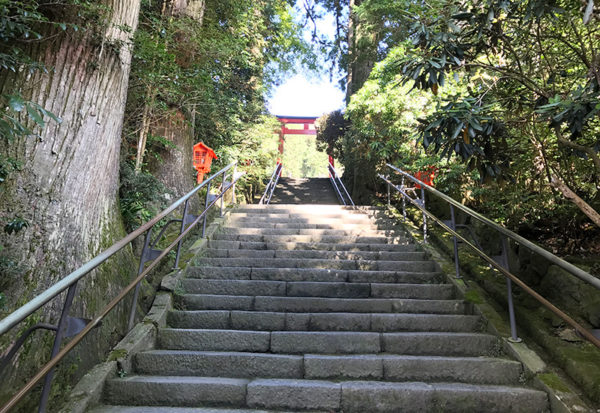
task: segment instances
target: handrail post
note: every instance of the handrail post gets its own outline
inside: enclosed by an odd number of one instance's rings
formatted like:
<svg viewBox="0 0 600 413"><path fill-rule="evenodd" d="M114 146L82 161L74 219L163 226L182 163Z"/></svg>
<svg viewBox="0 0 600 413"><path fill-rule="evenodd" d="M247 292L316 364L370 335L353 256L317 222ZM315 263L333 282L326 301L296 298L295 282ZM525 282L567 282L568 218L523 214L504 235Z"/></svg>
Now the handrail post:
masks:
<svg viewBox="0 0 600 413"><path fill-rule="evenodd" d="M455 265L456 279L461 279L460 270L460 266L458 250L458 240L455 234L453 237L454 259ZM450 226L453 231L456 231L456 223L454 207L451 203L450 206L450 217L451 219Z"/></svg>
<svg viewBox="0 0 600 413"><path fill-rule="evenodd" d="M204 201L204 209L205 211L207 206L208 208L208 200L210 196L210 186L211 182L209 182L207 186L206 184L206 197ZM204 238L204 236L206 233L206 215L208 215L209 214L204 214L204 219L202 223L202 238Z"/></svg>
<svg viewBox="0 0 600 413"><path fill-rule="evenodd" d="M185 229L186 223L186 219L188 215L189 201L189 199L185 201L184 208L182 219L180 231L180 235ZM183 239L179 241L176 254L175 262L173 268L175 270L179 268L179 264L180 252L183 242Z"/></svg>
<svg viewBox="0 0 600 413"><path fill-rule="evenodd" d="M518 337L516 323L515 315L512 292L512 282L510 278L506 277L507 289L507 295L509 318L510 325L511 331L511 337L507 339L511 342L518 343L522 341L522 339ZM501 265L509 272L508 255L508 238L504 236L501 237L502 246Z"/></svg>
<svg viewBox="0 0 600 413"><path fill-rule="evenodd" d="M406 209L406 199L403 193L402 199L402 203L403 221L405 224L407 216ZM404 190L405 188L405 178L406 177L402 176L401 181L401 189Z"/></svg>
<svg viewBox="0 0 600 413"><path fill-rule="evenodd" d="M390 185L391 184L387 183L387 202L388 208L391 207L391 194Z"/></svg>
<svg viewBox="0 0 600 413"><path fill-rule="evenodd" d="M224 172L222 178L221 189L221 193L220 212L220 217L223 217L224 213L224 202L225 194L226 180L227 172Z"/></svg>
<svg viewBox="0 0 600 413"><path fill-rule="evenodd" d="M237 174L237 162L234 166L233 170L232 179L233 184L232 189L232 204L235 205L236 203L236 182L237 182L235 178Z"/></svg>
<svg viewBox="0 0 600 413"><path fill-rule="evenodd" d="M146 261L147 255L147 251L151 248L150 245L153 228L151 227L146 234L144 245L140 258L137 276L143 272ZM137 302L139 294L140 284L138 283L135 288L128 322L128 332L133 328L134 324Z"/></svg>
<svg viewBox="0 0 600 413"><path fill-rule="evenodd" d="M74 297L77 285L77 281L69 287L64 303L60 319L57 327L56 334L50 358L54 358L60 350L65 328ZM49 371L45 378L43 389L38 409L38 413L45 413L51 389L51 384L54 376L55 368Z"/></svg>
<svg viewBox="0 0 600 413"><path fill-rule="evenodd" d="M206 210L208 206L210 194L211 183L210 181L207 185L204 210L205 209ZM205 214L203 219L202 238L205 238L206 225L207 221L207 214Z"/></svg>
<svg viewBox="0 0 600 413"><path fill-rule="evenodd" d="M426 208L425 199L425 191L423 186L421 186L421 202L423 209L423 215L422 213L423 219L423 230L424 242L427 242L427 217L425 212Z"/></svg>

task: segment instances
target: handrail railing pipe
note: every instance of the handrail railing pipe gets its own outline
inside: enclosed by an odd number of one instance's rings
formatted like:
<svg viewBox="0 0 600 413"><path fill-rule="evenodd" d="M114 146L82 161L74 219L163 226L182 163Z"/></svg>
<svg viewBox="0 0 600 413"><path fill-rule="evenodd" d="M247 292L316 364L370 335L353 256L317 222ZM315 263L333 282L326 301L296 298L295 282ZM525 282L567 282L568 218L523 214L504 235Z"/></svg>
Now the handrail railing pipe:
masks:
<svg viewBox="0 0 600 413"><path fill-rule="evenodd" d="M183 239L207 214L209 210L218 200L223 198L226 192L234 187L236 182L241 176L233 173L231 182L225 181L225 175L231 168L235 168L237 161L220 170L153 218L94 258L0 321L0 335L9 331L47 303L68 289L67 295L63 304L60 318L57 326L47 325L36 325L35 328L43 328L56 332L51 358L0 410L0 413L8 412L38 383L45 377L45 382L38 410L40 412L45 412L55 366L94 328L99 326L105 316L133 290L134 294L129 320L129 329L133 325L140 283L161 261L172 250L177 247L174 267L178 267L181 246ZM136 278L103 308L93 320L77 319L69 316L78 281L84 277L138 237L146 233ZM207 198L210 193L210 184L221 175L223 176L221 192L205 204L204 210L198 215L189 214L189 200L203 188L207 188ZM154 249L164 234L167 226L175 222L181 222L180 235L163 250ZM154 226L183 204L183 218L169 220L163 227L158 236L152 241L152 234ZM0 361L0 367L5 368L32 330L28 329L5 354L4 358ZM74 337L61 349L61 345L64 337ZM152 262L146 267L148 261Z"/></svg>
<svg viewBox="0 0 600 413"><path fill-rule="evenodd" d="M349 204L354 207L356 207L350 195L342 181L334 166L330 163L328 163L329 176L333 186L339 198L343 205L347 206ZM343 197L345 193L346 198ZM339 189L342 188L343 192Z"/></svg>
<svg viewBox="0 0 600 413"><path fill-rule="evenodd" d="M269 204L273 196L274 192L275 188L276 190L277 185L282 173L282 169L283 167L282 163L279 163L279 170L277 174L268 198L266 203Z"/></svg>
<svg viewBox="0 0 600 413"><path fill-rule="evenodd" d="M273 195L274 191L281 176L282 172L283 164L280 162L278 162L265 189L265 190L258 204L264 204L268 205L270 202Z"/></svg>
<svg viewBox="0 0 600 413"><path fill-rule="evenodd" d="M380 178L402 195L403 201L409 201L426 216L454 237L457 242L454 249L456 272L459 277L458 246L458 240L466 245L491 266L504 275L507 280L508 304L509 318L511 329L511 341L520 341L517 335L515 316L512 294L512 283L514 283L563 320L594 345L600 348L600 340L589 331L526 284L519 278L510 272L508 261L508 251L509 239L525 247L542 256L552 263L562 268L583 281L595 287L600 289L600 279L567 262L509 230L497 224L421 181L398 168L388 164L387 166L407 179L421 186L422 199L415 199L408 195L406 188L403 184L399 187L386 176L379 174ZM498 257L492 257L484 252L475 238L472 242L458 232L454 212L456 207L468 215L483 223L500 234L501 240L502 254ZM450 204L451 222L445 222L426 209L423 201L425 190ZM424 231L428 230L425 225Z"/></svg>
<svg viewBox="0 0 600 413"><path fill-rule="evenodd" d="M340 203L341 203L344 205L346 205L346 203L339 189L334 177L333 178L333 174L330 173L329 175L330 181L333 187L337 197Z"/></svg>

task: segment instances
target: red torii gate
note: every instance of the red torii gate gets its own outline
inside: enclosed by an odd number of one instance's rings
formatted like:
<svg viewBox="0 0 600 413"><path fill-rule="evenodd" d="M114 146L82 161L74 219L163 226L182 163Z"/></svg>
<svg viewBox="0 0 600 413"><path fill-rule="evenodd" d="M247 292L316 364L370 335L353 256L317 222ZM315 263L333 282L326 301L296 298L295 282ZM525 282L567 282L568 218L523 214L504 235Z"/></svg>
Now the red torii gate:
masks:
<svg viewBox="0 0 600 413"><path fill-rule="evenodd" d="M316 136L317 134L315 122L318 117L313 117L285 116L275 115L281 124L281 128L279 132L279 148L280 156L283 155L284 147L284 135L311 135ZM303 128L299 129L292 128L292 130L286 126L290 124L299 125L303 125ZM331 155L329 155L329 161L333 166L333 159ZM282 159L278 159L278 163L280 163ZM309 128L312 124L313 128Z"/></svg>

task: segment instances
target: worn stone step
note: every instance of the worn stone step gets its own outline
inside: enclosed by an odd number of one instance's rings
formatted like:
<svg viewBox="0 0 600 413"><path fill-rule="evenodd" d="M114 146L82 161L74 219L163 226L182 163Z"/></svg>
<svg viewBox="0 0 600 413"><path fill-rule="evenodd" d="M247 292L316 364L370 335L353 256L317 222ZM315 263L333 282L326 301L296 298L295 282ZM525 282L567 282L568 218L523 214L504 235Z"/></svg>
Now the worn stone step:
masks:
<svg viewBox="0 0 600 413"><path fill-rule="evenodd" d="M378 244L407 244L411 242L409 238L401 237L371 236L335 235L275 235L253 234L233 234L217 233L212 236L212 239L219 240L239 241L260 242L273 242L277 243L284 242L301 242L308 243L312 242L319 243L355 243Z"/></svg>
<svg viewBox="0 0 600 413"><path fill-rule="evenodd" d="M208 247L215 249L228 249L232 250L236 249L249 250L311 250L315 251L356 252L364 251L381 252L410 252L419 251L419 247L407 240L404 244L382 244L352 243L348 244L340 243L297 242L286 242L238 241L218 240L212 239L208 241Z"/></svg>
<svg viewBox="0 0 600 413"><path fill-rule="evenodd" d="M389 353L406 355L469 356L482 356L495 355L499 350L499 340L494 336L478 333L420 332L392 333L364 332L351 332L261 331L226 330L204 329L182 329L164 328L159 330L158 338L159 348L176 350L221 351L267 352L282 354L304 354L308 353L329 354Z"/></svg>
<svg viewBox="0 0 600 413"><path fill-rule="evenodd" d="M304 358L304 379L351 379L397 381L454 382L484 384L514 384L518 383L523 368L519 362L499 358L481 357L455 357L387 355L313 355L306 354Z"/></svg>
<svg viewBox="0 0 600 413"><path fill-rule="evenodd" d="M342 382L341 387L341 409L345 412L363 412L368 411L405 413L412 412L431 412L436 411L459 412L483 412L506 413L510 412L529 413L542 413L548 411L548 402L546 393L540 391L514 386L486 385L451 383L436 383L432 384L420 382L397 383L356 381L358 382Z"/></svg>
<svg viewBox="0 0 600 413"><path fill-rule="evenodd" d="M247 257L233 258L222 258L200 257L195 260L196 265L200 266L219 267L217 266L230 267L275 268L317 268L352 270L381 271L435 271L437 267L433 261L418 260L414 261L363 260L337 260L301 258L251 258Z"/></svg>
<svg viewBox="0 0 600 413"><path fill-rule="evenodd" d="M262 353L234 352L214 352L171 350L154 350L136 354L134 366L137 374L153 375L227 377L236 378L286 378L309 379L349 379L401 381L452 382L487 384L517 384L522 370L520 363L500 358L476 357L405 356L376 354L334 355L307 354L303 355L285 355Z"/></svg>
<svg viewBox="0 0 600 413"><path fill-rule="evenodd" d="M185 311L175 310L168 313L168 326L176 328L224 329L258 331L354 331L381 332L421 331L438 332L472 332L480 329L480 317L473 315L405 314L351 313L299 313L222 310L207 310Z"/></svg>
<svg viewBox="0 0 600 413"><path fill-rule="evenodd" d="M439 283L443 278L441 272L378 271L326 269L302 268L261 268L239 267L187 267L186 274L189 278L206 279L222 279L292 281L371 283Z"/></svg>
<svg viewBox="0 0 600 413"><path fill-rule="evenodd" d="M410 261L425 260L427 255L423 252L399 252L377 251L331 251L309 250L277 250L273 249L269 250L265 249L222 249L208 248L203 251L204 257L217 258L260 258L315 259L340 260L363 260Z"/></svg>
<svg viewBox="0 0 600 413"><path fill-rule="evenodd" d="M341 219L314 220L301 222L297 220L279 220L275 223L264 220L245 219L243 220L228 221L222 229L232 229L237 228L241 230L246 230L254 232L254 230L265 231L272 231L276 234L283 230L287 230L296 231L292 233L309 234L313 233L317 234L328 233L335 235L337 231L345 231L350 234L366 232L371 233L380 233L401 236L408 236L407 232L403 227L392 225L386 222L373 222L369 220L362 221Z"/></svg>
<svg viewBox="0 0 600 413"><path fill-rule="evenodd" d="M375 224L373 219L366 215L347 215L342 218L337 219L329 217L320 217L317 215L309 215L302 217L295 217L293 218L285 216L267 217L261 215L247 216L232 213L227 220L227 225L232 226L251 226L256 225L261 226L265 224L270 225L292 225L296 224L301 225L329 225L333 224L368 225ZM390 220L389 223L391 224L394 222Z"/></svg>
<svg viewBox="0 0 600 413"><path fill-rule="evenodd" d="M354 298L398 298L421 299L449 299L454 298L454 287L450 284L408 284L374 283L317 282L297 282L254 280L226 280L194 279L188 278L181 281L184 293L197 294L226 295L247 295L307 297Z"/></svg>
<svg viewBox="0 0 600 413"><path fill-rule="evenodd" d="M272 411L253 409L218 408L204 407L206 408L196 407L185 407L163 406L128 406L100 405L90 410L90 413L277 413Z"/></svg>
<svg viewBox="0 0 600 413"><path fill-rule="evenodd" d="M389 223L381 222L377 223L366 217L360 217L350 216L343 219L304 218L273 218L269 219L260 217L236 217L234 216L229 218L226 224L229 227L265 228L269 228L326 229L353 229L370 228L377 229L383 224L391 228L396 228L401 231L405 230L400 226L393 225L391 221Z"/></svg>
<svg viewBox="0 0 600 413"><path fill-rule="evenodd" d="M222 310L226 309L235 310L275 312L317 312L402 313L443 314L463 314L467 310L466 303L462 300L432 300L410 299L376 298L339 298L305 297L253 296L227 295L193 294L186 294L179 298L179 304L188 310Z"/></svg>
<svg viewBox="0 0 600 413"><path fill-rule="evenodd" d="M359 236L374 237L383 237L396 235L406 237L405 233L395 234L391 231L371 229L360 226L353 229L324 229L302 228L291 228L287 227L281 228L264 228L242 227L224 227L220 229L219 233L229 235L306 235L316 237L330 236L337 237Z"/></svg>
<svg viewBox="0 0 600 413"><path fill-rule="evenodd" d="M107 380L105 391L105 402L113 404L158 406L162 405L171 406L189 406L208 405L237 406L242 407L246 405L246 391L248 380L244 379L201 377L167 376L132 376L123 378Z"/></svg>
<svg viewBox="0 0 600 413"><path fill-rule="evenodd" d="M249 378L257 377L270 378L303 378L303 356L260 353L236 352L212 352L161 350L154 350L137 354L135 358L135 368L137 373L147 375L205 376L216 377Z"/></svg>
<svg viewBox="0 0 600 413"><path fill-rule="evenodd" d="M439 383L407 382L403 383L362 381L347 381L337 382L321 380L281 379L228 379L215 377L167 376L133 376L128 378L108 380L106 387L109 391L106 401L119 404L159 406L195 406L205 404L238 407L297 410L341 410L345 412L416 412L449 411L512 412L548 412L548 401L545 392L513 386L449 383Z"/></svg>
<svg viewBox="0 0 600 413"><path fill-rule="evenodd" d="M267 205L253 204L246 204L237 206L235 210L256 210L260 211L271 210L315 210L330 209L354 212L355 211L376 211L385 210L386 208L378 206L362 205L358 205L354 207L350 206L338 205L306 204L271 204Z"/></svg>

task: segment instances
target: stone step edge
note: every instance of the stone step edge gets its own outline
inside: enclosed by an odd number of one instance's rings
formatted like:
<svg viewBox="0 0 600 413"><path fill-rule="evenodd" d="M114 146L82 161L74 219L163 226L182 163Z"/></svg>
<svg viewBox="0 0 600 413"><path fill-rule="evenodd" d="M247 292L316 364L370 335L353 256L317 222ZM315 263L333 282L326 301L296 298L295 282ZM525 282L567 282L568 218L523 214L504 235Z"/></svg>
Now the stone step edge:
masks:
<svg viewBox="0 0 600 413"><path fill-rule="evenodd" d="M170 377L158 376L132 376L128 378L109 380L108 386L127 391L128 384L148 384L152 387L174 385L183 393L175 392L180 403L197 403L204 399L223 406L277 409L281 408L296 409L326 409L350 411L366 411L374 406L373 402L378 401L378 406L390 409L402 402L417 403L410 407L420 411L430 411L443 402L453 402L453 410L460 405L465 406L470 410L480 405L487 411L505 411L506 406L519 405L518 411L527 412L545 411L548 407L547 395L543 392L519 386L466 384L445 382L437 383L409 382L374 382L358 380L336 382L323 380L276 379L229 379L206 377L180 376L175 380ZM228 389L227 394L220 393L226 385ZM133 396L125 395L125 400ZM505 405L500 405L499 401L504 401ZM479 403L486 403L485 407ZM487 410L493 406L494 410Z"/></svg>

